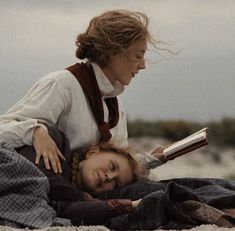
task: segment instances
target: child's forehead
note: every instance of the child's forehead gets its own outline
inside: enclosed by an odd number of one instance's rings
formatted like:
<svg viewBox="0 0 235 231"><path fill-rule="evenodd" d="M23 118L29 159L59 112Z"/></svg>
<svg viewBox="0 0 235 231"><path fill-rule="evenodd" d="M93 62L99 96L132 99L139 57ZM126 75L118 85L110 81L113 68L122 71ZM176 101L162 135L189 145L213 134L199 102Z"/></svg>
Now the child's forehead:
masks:
<svg viewBox="0 0 235 231"><path fill-rule="evenodd" d="M109 159L112 160L112 159L115 160L120 161L125 160L129 161L128 160L127 154L122 153L113 151L111 150L103 151L105 150L101 150L97 153L101 154L100 157L100 158L104 157Z"/></svg>
<svg viewBox="0 0 235 231"><path fill-rule="evenodd" d="M118 157L123 155L119 153L111 150L99 150L99 152L97 153L99 153L106 156L109 156Z"/></svg>

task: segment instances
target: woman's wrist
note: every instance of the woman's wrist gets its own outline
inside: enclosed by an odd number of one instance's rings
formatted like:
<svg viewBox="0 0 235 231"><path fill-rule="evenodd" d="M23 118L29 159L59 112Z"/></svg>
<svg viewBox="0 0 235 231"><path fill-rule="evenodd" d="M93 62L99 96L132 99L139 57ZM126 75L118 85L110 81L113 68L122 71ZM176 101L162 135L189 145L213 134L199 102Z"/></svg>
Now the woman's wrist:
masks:
<svg viewBox="0 0 235 231"><path fill-rule="evenodd" d="M40 124L36 127L35 128L33 132L33 142L36 138L37 140L37 137L42 137L40 136L48 135L48 132L47 127L42 124Z"/></svg>

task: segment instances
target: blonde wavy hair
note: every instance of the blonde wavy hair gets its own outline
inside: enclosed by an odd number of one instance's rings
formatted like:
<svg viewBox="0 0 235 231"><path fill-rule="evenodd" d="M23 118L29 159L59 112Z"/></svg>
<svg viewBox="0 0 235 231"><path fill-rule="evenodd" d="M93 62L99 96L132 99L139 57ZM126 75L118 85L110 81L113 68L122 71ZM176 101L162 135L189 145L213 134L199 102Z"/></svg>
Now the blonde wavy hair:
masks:
<svg viewBox="0 0 235 231"><path fill-rule="evenodd" d="M71 165L72 171L72 183L76 186L76 182L77 174L79 170L79 163L86 158L86 155L93 154L101 152L112 152L122 156L126 158L128 161L132 169L133 175L133 181L146 178L148 173L147 172L144 167L138 160L135 156L136 154L134 151L129 148L119 148L113 144L111 143L102 143L95 146L87 147L89 148L80 149L79 151L75 151L73 154L72 167Z"/></svg>
<svg viewBox="0 0 235 231"><path fill-rule="evenodd" d="M89 61L97 63L102 68L107 66L111 60L111 56L116 54L120 52L124 49L128 49L140 42L144 41L149 42L153 41L150 34L148 30L149 18L144 14L139 12L135 12L124 10L115 10L111 11L108 11L92 19L85 33L78 34L76 42L77 48L76 53L76 57L80 59L88 59Z"/></svg>

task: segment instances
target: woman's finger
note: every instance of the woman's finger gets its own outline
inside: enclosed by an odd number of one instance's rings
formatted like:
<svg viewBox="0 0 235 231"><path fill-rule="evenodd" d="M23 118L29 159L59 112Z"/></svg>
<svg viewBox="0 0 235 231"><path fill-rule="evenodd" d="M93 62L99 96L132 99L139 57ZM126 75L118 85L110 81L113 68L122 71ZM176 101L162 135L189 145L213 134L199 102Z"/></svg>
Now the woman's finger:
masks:
<svg viewBox="0 0 235 231"><path fill-rule="evenodd" d="M164 149L164 147L159 147L159 148L155 150L153 154L162 154Z"/></svg>
<svg viewBox="0 0 235 231"><path fill-rule="evenodd" d="M40 152L36 152L35 164L39 164L39 163L41 156Z"/></svg>
<svg viewBox="0 0 235 231"><path fill-rule="evenodd" d="M63 156L59 150L58 148L57 151L54 157L55 159L56 164L58 172L61 173L62 173L62 169L60 159L59 158L61 154Z"/></svg>
<svg viewBox="0 0 235 231"><path fill-rule="evenodd" d="M62 153L61 153L59 149L58 149L57 153L58 153L59 158L63 160L66 160Z"/></svg>
<svg viewBox="0 0 235 231"><path fill-rule="evenodd" d="M49 161L51 166L54 173L58 173L59 170L57 166L57 162L56 157L58 160L57 154L53 154L49 155Z"/></svg>
<svg viewBox="0 0 235 231"><path fill-rule="evenodd" d="M45 166L47 170L48 170L52 169L50 168L49 159L46 153L44 153L43 156Z"/></svg>
<svg viewBox="0 0 235 231"><path fill-rule="evenodd" d="M149 152L153 154L154 153L158 152L163 149L163 146L162 146L158 144Z"/></svg>

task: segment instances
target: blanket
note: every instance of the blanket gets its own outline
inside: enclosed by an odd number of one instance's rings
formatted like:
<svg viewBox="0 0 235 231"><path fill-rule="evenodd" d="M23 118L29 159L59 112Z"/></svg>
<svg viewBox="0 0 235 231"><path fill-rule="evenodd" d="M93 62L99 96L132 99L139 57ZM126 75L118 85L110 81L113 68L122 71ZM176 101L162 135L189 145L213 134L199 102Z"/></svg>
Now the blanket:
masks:
<svg viewBox="0 0 235 231"><path fill-rule="evenodd" d="M221 179L180 178L156 182L148 180L140 181L122 188L100 195L99 199L125 198L135 200L143 197L143 199L138 207L135 211L109 219L104 225L113 230L130 230L153 229L188 229L203 224L215 224L221 227L235 227L235 182ZM44 174L28 160L18 154L10 144L0 140L0 224L19 227L41 228L59 224L61 223L59 218L56 224L55 212L52 208L48 206L48 200L47 195L49 188L48 180Z"/></svg>
<svg viewBox="0 0 235 231"><path fill-rule="evenodd" d="M47 179L43 173L35 166L30 162L18 154L11 145L3 141L0 141L0 224L13 226L14 227L20 227L41 228L51 226L55 213L53 209L48 204L48 200L47 193L49 189L49 184Z"/></svg>
<svg viewBox="0 0 235 231"><path fill-rule="evenodd" d="M136 182L121 189L105 193L99 196L101 199L114 198L130 198L134 200L141 198L143 198L136 211L110 219L106 224L108 228L116 230L130 230L153 229L188 229L203 224L215 224L221 227L235 227L235 181L230 181L221 179L193 178L177 178L179 179L174 179L159 181L158 182L149 180Z"/></svg>

